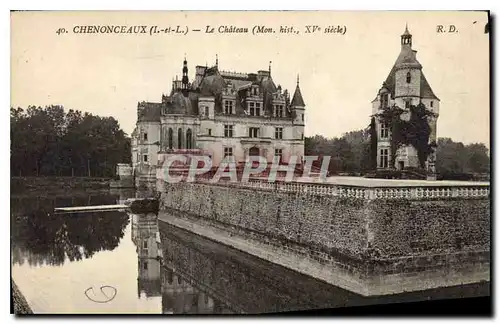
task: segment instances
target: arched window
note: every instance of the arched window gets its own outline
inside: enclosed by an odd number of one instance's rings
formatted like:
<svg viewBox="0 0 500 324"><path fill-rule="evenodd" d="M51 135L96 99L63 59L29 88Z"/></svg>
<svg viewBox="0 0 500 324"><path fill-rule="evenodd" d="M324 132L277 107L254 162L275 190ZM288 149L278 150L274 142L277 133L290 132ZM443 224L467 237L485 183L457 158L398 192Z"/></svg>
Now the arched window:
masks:
<svg viewBox="0 0 500 324"><path fill-rule="evenodd" d="M411 83L411 73L409 72L407 72L406 77L406 83Z"/></svg>
<svg viewBox="0 0 500 324"><path fill-rule="evenodd" d="M193 148L192 141L192 133L191 129L188 129L186 133L186 147L187 149L191 149Z"/></svg>
<svg viewBox="0 0 500 324"><path fill-rule="evenodd" d="M168 133L168 148L171 149L173 148L173 132L172 128L169 128Z"/></svg>
<svg viewBox="0 0 500 324"><path fill-rule="evenodd" d="M182 134L183 136L182 130L180 127L178 130L178 149L182 149L183 148L182 145Z"/></svg>

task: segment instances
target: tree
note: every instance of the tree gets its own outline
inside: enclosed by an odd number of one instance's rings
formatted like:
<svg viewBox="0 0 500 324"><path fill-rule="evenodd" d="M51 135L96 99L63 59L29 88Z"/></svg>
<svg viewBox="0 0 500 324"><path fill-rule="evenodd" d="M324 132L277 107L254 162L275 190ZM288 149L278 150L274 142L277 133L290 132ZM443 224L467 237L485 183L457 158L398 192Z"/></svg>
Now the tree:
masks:
<svg viewBox="0 0 500 324"><path fill-rule="evenodd" d="M427 109L423 103L416 105L410 105L409 110L410 115L408 121L402 118L405 111L396 105L390 107L384 108L382 112L377 115L381 122L389 126L391 130L389 135L390 137L391 161L391 166L395 169L395 159L397 151L402 145L412 145L417 151L420 167L423 169L428 156L436 148L436 143L429 141L431 130L429 123L429 118L433 117L434 113Z"/></svg>
<svg viewBox="0 0 500 324"><path fill-rule="evenodd" d="M490 159L488 155L488 150L484 144L476 143L465 145L460 142L455 142L449 138L439 138L437 144L437 153L436 169L439 174L445 177L468 173L488 173L490 170Z"/></svg>
<svg viewBox="0 0 500 324"><path fill-rule="evenodd" d="M369 150L370 162L369 166L371 170L376 170L377 166L378 135L376 127L375 117L372 116L369 128L370 136L370 145Z"/></svg>
<svg viewBox="0 0 500 324"><path fill-rule="evenodd" d="M113 117L100 117L78 111L70 110L66 113L62 106L49 106L44 108L29 106L27 110L11 108L11 175L42 176L82 176L113 177L115 165L121 162L126 163L130 162L130 140Z"/></svg>

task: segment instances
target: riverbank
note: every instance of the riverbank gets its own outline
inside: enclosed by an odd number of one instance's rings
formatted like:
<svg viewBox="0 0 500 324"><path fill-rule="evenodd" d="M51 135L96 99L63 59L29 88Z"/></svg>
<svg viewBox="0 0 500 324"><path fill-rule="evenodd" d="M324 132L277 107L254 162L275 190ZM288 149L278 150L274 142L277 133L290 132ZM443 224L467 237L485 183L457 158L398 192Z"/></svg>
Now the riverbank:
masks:
<svg viewBox="0 0 500 324"><path fill-rule="evenodd" d="M33 312L28 304L26 300L13 280L11 280L12 288L11 294L12 302L13 306L14 314L18 315L19 314L33 314Z"/></svg>
<svg viewBox="0 0 500 324"><path fill-rule="evenodd" d="M111 178L74 177L11 177L11 192L22 192L42 189L51 190L63 190L86 189L109 189L110 187Z"/></svg>

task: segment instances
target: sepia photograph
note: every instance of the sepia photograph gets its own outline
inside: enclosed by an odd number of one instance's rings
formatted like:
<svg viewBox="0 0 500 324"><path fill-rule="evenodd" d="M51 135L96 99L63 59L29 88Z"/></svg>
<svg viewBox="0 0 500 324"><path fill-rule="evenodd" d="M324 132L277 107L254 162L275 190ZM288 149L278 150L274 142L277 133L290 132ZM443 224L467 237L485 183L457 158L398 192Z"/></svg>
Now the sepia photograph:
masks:
<svg viewBox="0 0 500 324"><path fill-rule="evenodd" d="M491 279L492 202L490 195L491 144L491 50L490 11L326 11L10 11L10 263L11 313L17 315L60 314L251 315L306 315L492 316Z"/></svg>

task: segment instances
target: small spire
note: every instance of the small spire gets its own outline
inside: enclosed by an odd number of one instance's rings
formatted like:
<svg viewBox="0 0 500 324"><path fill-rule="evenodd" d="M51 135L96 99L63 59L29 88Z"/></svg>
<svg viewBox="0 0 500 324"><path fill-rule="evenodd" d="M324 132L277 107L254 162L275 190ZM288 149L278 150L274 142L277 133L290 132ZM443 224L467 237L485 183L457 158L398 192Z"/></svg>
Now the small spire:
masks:
<svg viewBox="0 0 500 324"><path fill-rule="evenodd" d="M408 29L408 25L409 24L405 23L405 30L403 34L404 35L411 35Z"/></svg>
<svg viewBox="0 0 500 324"><path fill-rule="evenodd" d="M216 59L215 66L218 67L218 54L216 54Z"/></svg>
<svg viewBox="0 0 500 324"><path fill-rule="evenodd" d="M297 86L299 86L299 74L297 74Z"/></svg>
<svg viewBox="0 0 500 324"><path fill-rule="evenodd" d="M271 75L271 65L272 61L269 61L269 75Z"/></svg>

